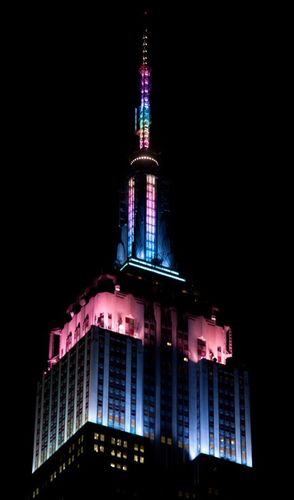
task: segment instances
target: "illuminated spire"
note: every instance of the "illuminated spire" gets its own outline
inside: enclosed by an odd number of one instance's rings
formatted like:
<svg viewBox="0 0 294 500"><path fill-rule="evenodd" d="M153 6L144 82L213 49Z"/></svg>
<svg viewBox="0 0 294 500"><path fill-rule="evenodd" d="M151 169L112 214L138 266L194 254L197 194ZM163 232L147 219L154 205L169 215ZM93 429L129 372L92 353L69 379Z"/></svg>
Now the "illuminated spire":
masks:
<svg viewBox="0 0 294 500"><path fill-rule="evenodd" d="M148 65L148 32L146 27L143 34L142 45L142 64L140 68L141 81L140 85L141 95L141 100L139 110L139 128L140 148L145 150L149 149L150 139L150 101L151 79L151 69Z"/></svg>

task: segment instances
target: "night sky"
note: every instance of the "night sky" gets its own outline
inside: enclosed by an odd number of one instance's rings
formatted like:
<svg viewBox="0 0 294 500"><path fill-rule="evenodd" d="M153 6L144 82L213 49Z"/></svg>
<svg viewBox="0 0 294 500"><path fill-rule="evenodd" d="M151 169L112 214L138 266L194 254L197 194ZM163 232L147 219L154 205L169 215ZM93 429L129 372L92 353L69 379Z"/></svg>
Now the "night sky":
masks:
<svg viewBox="0 0 294 500"><path fill-rule="evenodd" d="M138 70L140 59L141 4L137 1L135 6L110 6L91 11L86 8L31 11L18 12L15 19L15 55L12 91L14 98L12 117L17 139L12 151L19 168L18 176L11 175L12 192L17 208L11 227L13 251L17 256L16 287L21 298L18 313L26 321L16 334L23 368L20 391L27 396L23 409L20 451L20 479L28 477L31 469L35 388L38 377L46 366L49 329L62 324L66 308L75 298L114 259L118 230L118 192L126 172L128 155L137 143L133 134L134 106L139 105ZM266 175L271 146L268 134L270 89L267 85L268 61L271 53L266 41L266 23L260 13L233 7L191 8L187 6L153 8L151 17L150 58L153 73L151 141L153 149L161 153L164 171L170 182L171 206L174 220L173 237L180 268L198 282L220 307L224 318L233 327L236 355L249 366L253 380L253 429L255 441L254 457L256 465L262 470L265 460L263 452L265 437L262 432L264 387L264 336L269 324L264 315L267 268L264 261L270 221L270 202L266 194Z"/></svg>

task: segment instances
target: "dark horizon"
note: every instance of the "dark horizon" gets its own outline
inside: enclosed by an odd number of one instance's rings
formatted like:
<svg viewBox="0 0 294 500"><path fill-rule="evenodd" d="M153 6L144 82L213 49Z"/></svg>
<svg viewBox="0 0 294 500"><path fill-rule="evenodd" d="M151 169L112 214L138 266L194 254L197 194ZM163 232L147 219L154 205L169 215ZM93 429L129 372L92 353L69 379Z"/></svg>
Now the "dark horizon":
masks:
<svg viewBox="0 0 294 500"><path fill-rule="evenodd" d="M66 308L75 298L114 258L118 232L118 193L126 171L128 154L134 149L133 124L133 109L139 103L138 74L140 39L139 9L126 6L100 13L100 26L108 25L109 31L103 35L85 11L80 19L79 12L40 13L39 25L28 20L20 49L18 66L22 81L18 99L21 157L26 167L20 175L17 195L21 209L17 223L23 242L23 251L19 264L19 275L28 292L20 306L23 315L34 309L19 342L27 367L20 385L29 397L24 417L27 431L22 440L23 479L27 479L31 468L35 388L38 377L46 367L49 329L62 322ZM258 22L249 13L199 12L194 25L191 13L157 7L151 18L151 62L153 73L151 142L163 158L165 174L171 184L170 193L174 222L174 237L179 266L207 291L233 329L236 354L249 366L253 380L253 460L261 470L264 466L261 402L263 344L259 332L264 327L262 295L265 291L262 279L264 240L268 222L264 209L259 207L260 187L255 175L268 139L264 134L267 112L263 85L265 77L260 55L264 52Z"/></svg>

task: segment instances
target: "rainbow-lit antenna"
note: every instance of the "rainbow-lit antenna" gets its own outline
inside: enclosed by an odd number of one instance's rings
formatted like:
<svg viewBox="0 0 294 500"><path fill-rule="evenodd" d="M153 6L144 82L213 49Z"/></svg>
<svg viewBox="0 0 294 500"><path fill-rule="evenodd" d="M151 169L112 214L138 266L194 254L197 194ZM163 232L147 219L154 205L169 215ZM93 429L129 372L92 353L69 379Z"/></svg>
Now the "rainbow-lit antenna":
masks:
<svg viewBox="0 0 294 500"><path fill-rule="evenodd" d="M140 141L140 150L146 150L149 148L150 140L150 125L151 121L150 112L150 101L151 79L151 69L148 65L148 31L146 27L143 34L142 47L142 63L139 71L141 76L140 89L141 87L141 100L139 110L139 128L138 133ZM147 15L146 10L143 14Z"/></svg>

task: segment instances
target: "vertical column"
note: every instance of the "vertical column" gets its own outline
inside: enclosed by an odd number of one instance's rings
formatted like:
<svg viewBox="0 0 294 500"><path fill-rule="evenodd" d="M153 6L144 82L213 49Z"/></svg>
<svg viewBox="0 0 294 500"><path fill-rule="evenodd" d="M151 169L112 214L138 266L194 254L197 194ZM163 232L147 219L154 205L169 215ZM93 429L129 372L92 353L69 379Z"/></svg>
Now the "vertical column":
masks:
<svg viewBox="0 0 294 500"><path fill-rule="evenodd" d="M98 335L95 331L91 334L87 334L85 338L84 350L83 383L83 395L82 418L82 426L88 420L97 423L97 409L98 403L97 399L98 395L98 348ZM86 405L87 399L86 395L87 389L87 366L88 346L90 343L90 363L88 399L88 419L86 416Z"/></svg>
<svg viewBox="0 0 294 500"><path fill-rule="evenodd" d="M196 373L196 364L190 360L189 363L189 454L192 461L196 457L198 453L197 448L197 396Z"/></svg>
<svg viewBox="0 0 294 500"><path fill-rule="evenodd" d="M38 411L40 395L39 393L40 389L40 386L38 382L37 396L36 399L35 418L34 437L34 443L33 458L32 471L33 473L38 466L39 464L39 460L37 464L36 459L37 445L38 427L37 423L38 419ZM40 433L40 429L39 427L39 431ZM40 440L40 435L39 438Z"/></svg>
<svg viewBox="0 0 294 500"><path fill-rule="evenodd" d="M45 381L45 377L43 374L41 385L41 406L40 425L40 430L39 449L39 465L43 464L42 463L41 448L42 450L42 436L43 432L42 431L43 427L43 423L44 405L44 391Z"/></svg>
<svg viewBox="0 0 294 500"><path fill-rule="evenodd" d="M51 416L53 408L52 400L53 382L53 369L51 369L49 374L48 378L48 380L50 376L50 388L49 401L48 420L48 428L47 447L47 454L46 452L47 458L51 455L49 447L50 447L51 426Z"/></svg>
<svg viewBox="0 0 294 500"><path fill-rule="evenodd" d="M52 331L50 332L49 343L49 350L48 357L49 361L51 360L53 356L54 342L54 332Z"/></svg>
<svg viewBox="0 0 294 500"><path fill-rule="evenodd" d="M63 442L65 442L67 439L67 435L68 417L69 397L69 382L70 362L70 357L69 353L66 354L67 368L67 375L66 392L66 396L65 415L65 429Z"/></svg>
<svg viewBox="0 0 294 500"><path fill-rule="evenodd" d="M58 385L57 404L57 413L56 432L56 439L55 450L57 450L59 446L58 445L59 426L60 407L60 401L61 383L61 362L59 362L57 366L58 366Z"/></svg>
<svg viewBox="0 0 294 500"><path fill-rule="evenodd" d="M143 357L143 347L141 339L140 341L137 341L137 372L136 395L136 434L143 436L143 362L144 364Z"/></svg>
<svg viewBox="0 0 294 500"><path fill-rule="evenodd" d="M73 423L73 435L76 431L76 423L77 403L77 394L78 376L78 372L79 352L79 344L77 343L74 347L76 352L75 361L75 376L74 395L74 404Z"/></svg>
<svg viewBox="0 0 294 500"><path fill-rule="evenodd" d="M89 390L88 420L88 421L96 423L97 421L98 392L98 353L98 334L94 333L91 340L89 333L85 338L85 346L84 369L84 376L83 399L83 422L85 422L86 404L86 381L87 361L87 357L88 345L91 341L90 352L90 367Z"/></svg>
<svg viewBox="0 0 294 500"><path fill-rule="evenodd" d="M155 435L156 439L160 442L161 428L161 424L160 420L161 414L161 382L160 359L160 354L161 332L161 313L160 304L154 304L154 309L156 325L156 345L155 350L156 354L155 365L155 422Z"/></svg>
<svg viewBox="0 0 294 500"><path fill-rule="evenodd" d="M240 464L241 464L241 440L240 417L240 398L239 375L239 370L235 368L234 373L234 395L235 417L235 434L236 456L236 462Z"/></svg>
<svg viewBox="0 0 294 500"><path fill-rule="evenodd" d="M208 376L207 363L203 360L199 362L200 372L200 449L202 453L209 454L209 421L208 398Z"/></svg>
<svg viewBox="0 0 294 500"><path fill-rule="evenodd" d="M130 432L131 409L131 382L132 360L132 339L128 336L126 343L126 382L125 405L125 430L126 432Z"/></svg>
<svg viewBox="0 0 294 500"><path fill-rule="evenodd" d="M177 378L177 314L175 310L171 310L172 332L172 434L173 442L177 445L177 405L178 401Z"/></svg>
<svg viewBox="0 0 294 500"><path fill-rule="evenodd" d="M244 389L245 411L245 422L246 444L246 456L247 466L253 467L252 466L252 454L251 431L251 424L250 401L250 397L249 378L248 373L246 370L244 373Z"/></svg>
<svg viewBox="0 0 294 500"><path fill-rule="evenodd" d="M110 335L108 331L105 331L104 355L104 367L103 390L103 414L102 421L103 425L107 426L108 424L108 410L109 388L109 372L110 350Z"/></svg>
<svg viewBox="0 0 294 500"><path fill-rule="evenodd" d="M218 377L218 371L219 373L218 364L214 362L213 369L213 394L214 402L213 400L214 410L214 455L215 457L219 457L219 398Z"/></svg>

